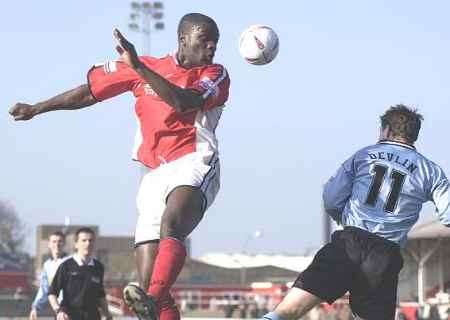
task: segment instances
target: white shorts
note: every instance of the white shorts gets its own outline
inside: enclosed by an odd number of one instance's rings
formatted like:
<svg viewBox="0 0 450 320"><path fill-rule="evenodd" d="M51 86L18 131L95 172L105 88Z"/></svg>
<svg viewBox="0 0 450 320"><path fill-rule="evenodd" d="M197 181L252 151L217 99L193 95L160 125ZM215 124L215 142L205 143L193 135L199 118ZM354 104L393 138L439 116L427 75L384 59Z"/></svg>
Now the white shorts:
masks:
<svg viewBox="0 0 450 320"><path fill-rule="evenodd" d="M172 190L179 186L191 186L199 188L203 192L204 198L204 211L213 203L220 187L220 165L218 156L215 154L206 157L198 153L192 153L168 163L160 165L157 169L150 169L146 168L141 180L136 200L138 212L135 235L135 244L139 244L145 242L160 239L160 231L161 219L166 207L166 201L168 196Z"/></svg>

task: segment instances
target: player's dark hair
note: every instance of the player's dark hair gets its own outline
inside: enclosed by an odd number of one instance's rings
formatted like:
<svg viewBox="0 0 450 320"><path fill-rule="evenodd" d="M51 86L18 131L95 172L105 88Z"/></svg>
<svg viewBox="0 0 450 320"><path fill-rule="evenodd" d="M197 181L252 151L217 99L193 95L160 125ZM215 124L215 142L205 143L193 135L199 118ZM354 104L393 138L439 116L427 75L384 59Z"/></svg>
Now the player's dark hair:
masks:
<svg viewBox="0 0 450 320"><path fill-rule="evenodd" d="M75 242L77 241L80 233L87 233L92 235L95 236L95 233L91 228L87 227L82 227L78 229L75 233Z"/></svg>
<svg viewBox="0 0 450 320"><path fill-rule="evenodd" d="M208 16L204 15L200 13L190 13L185 15L181 18L181 19L178 26L178 37L179 37L183 34L189 33L192 28L192 26L198 26L207 25L207 26L215 29L217 33L218 34L219 34L218 27L216 23L213 19Z"/></svg>
<svg viewBox="0 0 450 320"><path fill-rule="evenodd" d="M401 104L396 105L391 107L380 117L382 129L389 127L392 137L398 137L404 139L409 143L413 143L417 140L421 126L421 121L424 119L422 115L417 112L417 109L413 109L405 105Z"/></svg>
<svg viewBox="0 0 450 320"><path fill-rule="evenodd" d="M49 238L52 236L58 236L62 238L64 241L65 239L65 234L61 231L56 231L52 232L49 236Z"/></svg>

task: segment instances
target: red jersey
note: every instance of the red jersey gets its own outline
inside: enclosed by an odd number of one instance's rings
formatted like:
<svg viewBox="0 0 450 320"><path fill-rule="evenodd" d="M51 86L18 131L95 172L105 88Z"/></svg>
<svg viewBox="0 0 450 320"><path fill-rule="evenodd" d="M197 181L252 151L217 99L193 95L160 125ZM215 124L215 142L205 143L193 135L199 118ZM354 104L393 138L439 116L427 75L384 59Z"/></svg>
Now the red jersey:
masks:
<svg viewBox="0 0 450 320"><path fill-rule="evenodd" d="M131 90L136 98L135 109L138 121L138 125L133 158L153 169L164 163L172 161L190 153L199 152L211 155L219 150L215 133L224 103L228 100L230 81L226 68L218 64L214 64L186 69L178 64L175 56L169 55L162 58L140 57L140 59L146 66L177 86L187 89L192 89L202 94L205 100L205 104L203 108L184 113L179 113L160 98L152 88L150 84L146 83L136 72L121 61L112 61L100 66L94 66L88 73L88 82L92 95L99 101L104 100Z"/></svg>

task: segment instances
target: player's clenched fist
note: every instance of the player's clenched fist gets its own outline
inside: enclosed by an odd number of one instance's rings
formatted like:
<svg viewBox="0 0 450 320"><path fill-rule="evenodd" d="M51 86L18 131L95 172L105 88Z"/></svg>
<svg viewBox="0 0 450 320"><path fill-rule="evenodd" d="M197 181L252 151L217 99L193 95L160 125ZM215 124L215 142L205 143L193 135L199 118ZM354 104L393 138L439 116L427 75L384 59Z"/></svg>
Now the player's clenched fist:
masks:
<svg viewBox="0 0 450 320"><path fill-rule="evenodd" d="M15 121L22 120L28 120L34 117L37 113L35 107L32 105L21 103L16 103L11 109L10 107L9 113L13 116Z"/></svg>

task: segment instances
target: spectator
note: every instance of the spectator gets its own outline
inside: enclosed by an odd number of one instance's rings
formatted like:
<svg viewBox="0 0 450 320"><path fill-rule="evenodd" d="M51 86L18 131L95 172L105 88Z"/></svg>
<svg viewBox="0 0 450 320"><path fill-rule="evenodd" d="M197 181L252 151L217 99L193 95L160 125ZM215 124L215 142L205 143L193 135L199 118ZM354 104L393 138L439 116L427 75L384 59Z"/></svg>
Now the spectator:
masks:
<svg viewBox="0 0 450 320"><path fill-rule="evenodd" d="M50 253L50 257L44 262L42 271L40 277L39 289L34 300L32 304L31 309L29 316L29 320L36 320L38 315L38 311L42 310L46 306L48 302L48 290L54 276L59 266L67 257L63 250L65 243L65 238L64 234L60 231L55 231L49 235L48 242L48 246Z"/></svg>

